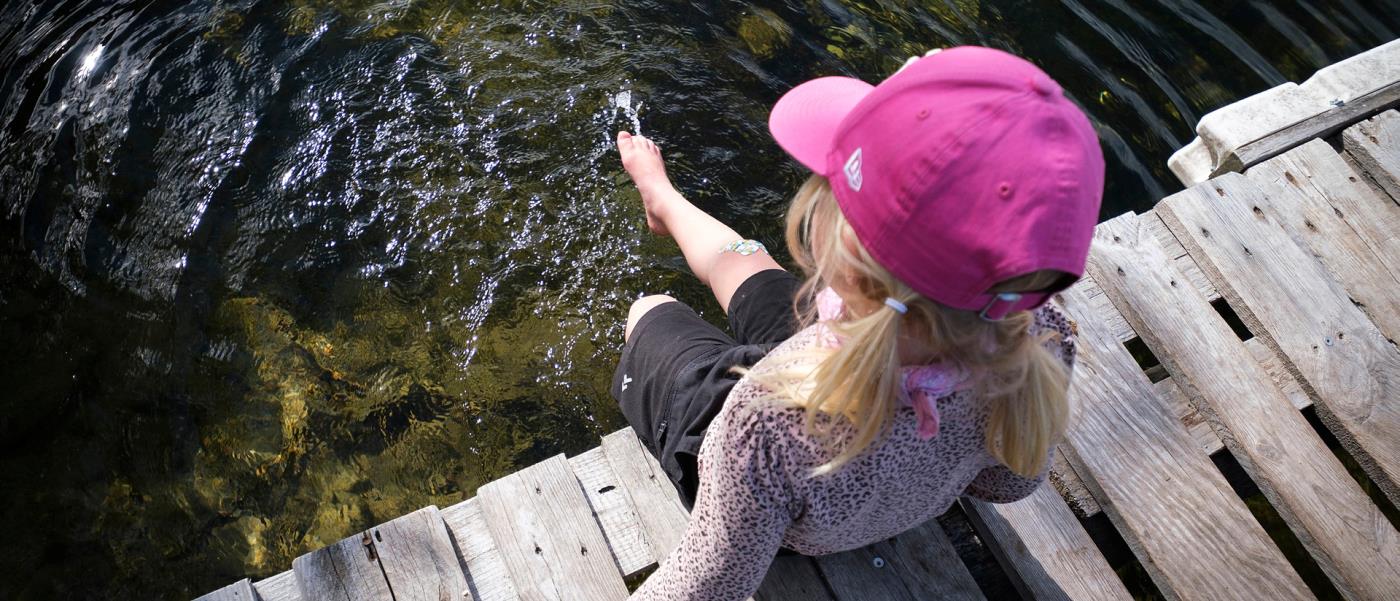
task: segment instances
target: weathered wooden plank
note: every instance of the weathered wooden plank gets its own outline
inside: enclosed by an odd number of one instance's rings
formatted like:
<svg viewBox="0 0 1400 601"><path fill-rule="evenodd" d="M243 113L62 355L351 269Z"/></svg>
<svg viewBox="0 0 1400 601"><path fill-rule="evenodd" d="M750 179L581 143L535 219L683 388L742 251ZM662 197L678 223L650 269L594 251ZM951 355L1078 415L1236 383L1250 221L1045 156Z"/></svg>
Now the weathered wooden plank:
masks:
<svg viewBox="0 0 1400 601"><path fill-rule="evenodd" d="M937 520L930 520L921 525L905 532L894 538L874 544L870 549L887 560L885 570L893 570L892 576L899 578L916 599L927 599L933 597L950 600L985 601L983 594Z"/></svg>
<svg viewBox="0 0 1400 601"><path fill-rule="evenodd" d="M1139 217L1142 227L1154 236L1162 247L1173 260L1173 264L1186 275L1187 280L1211 301L1219 298L1219 292L1197 265L1174 235L1166 226L1151 210Z"/></svg>
<svg viewBox="0 0 1400 601"><path fill-rule="evenodd" d="M679 543L688 524L688 515L676 491L656 461L642 445L631 429L627 428L610 434L603 438L602 448L609 464L618 477L640 520L656 561L660 564Z"/></svg>
<svg viewBox="0 0 1400 601"><path fill-rule="evenodd" d="M1327 137L1373 114L1400 105L1400 81L1396 81L1356 97L1342 105L1305 120L1287 126L1259 139L1240 146L1228 152L1213 171L1211 177L1217 177L1226 173L1242 171L1312 139Z"/></svg>
<svg viewBox="0 0 1400 601"><path fill-rule="evenodd" d="M465 565L468 587L475 601L515 601L518 597L511 581L509 572L488 531L478 499L472 498L442 510L442 517L461 554L460 558Z"/></svg>
<svg viewBox="0 0 1400 601"><path fill-rule="evenodd" d="M1247 209L1263 202L1261 189L1243 176L1230 173L1172 196L1158 204L1157 213L1167 222L1254 333L1284 358L1301 383L1311 388L1320 417L1392 501L1400 500L1400 350L1387 340L1320 263L1280 231L1269 214L1258 215Z"/></svg>
<svg viewBox="0 0 1400 601"><path fill-rule="evenodd" d="M260 601L253 588L249 579L246 578L209 593L195 599L195 601Z"/></svg>
<svg viewBox="0 0 1400 601"><path fill-rule="evenodd" d="M1197 410L1190 400L1173 379L1169 377L1154 384L1154 389L1158 392L1158 397L1167 403L1173 413L1177 414L1190 435L1208 456L1224 448L1223 444L1207 422L1205 417Z"/></svg>
<svg viewBox="0 0 1400 601"><path fill-rule="evenodd" d="M815 562L838 599L866 599L915 600L931 598L973 600L983 600L983 595L936 520L931 520L894 538L851 551L818 557Z"/></svg>
<svg viewBox="0 0 1400 601"><path fill-rule="evenodd" d="M1301 410L1311 406L1312 400L1275 351L1262 342L1260 338L1255 337L1245 341L1245 345L1258 364L1264 368L1274 382L1287 397L1295 408Z"/></svg>
<svg viewBox="0 0 1400 601"><path fill-rule="evenodd" d="M1227 325L1191 285L1149 233L1139 229L1138 216L1129 213L1099 225L1088 269L1135 329L1157 353L1177 383L1196 403L1218 434L1342 593L1352 599L1379 599L1400 590L1400 536L1380 512ZM1250 213L1248 204L1224 208Z"/></svg>
<svg viewBox="0 0 1400 601"><path fill-rule="evenodd" d="M1265 598L1272 599L1302 599L1310 597L1304 584L1177 418L1157 396L1145 375L1104 325L1104 318L1093 312L1084 290L1093 282L1090 278L1059 295L1067 314L1078 322L1078 359L1069 395L1079 410L1062 447L1104 507L1105 512L1164 594L1173 599Z"/></svg>
<svg viewBox="0 0 1400 601"><path fill-rule="evenodd" d="M1316 140L1251 168L1245 175L1265 192L1253 198L1258 204L1250 208L1268 223L1280 226L1298 243L1321 262L1386 336L1392 339L1400 339L1400 259L1400 205L1379 197L1326 143Z"/></svg>
<svg viewBox="0 0 1400 601"><path fill-rule="evenodd" d="M1072 465L1061 450L1057 449L1052 456L1052 465L1048 478L1055 489L1076 514L1085 517L1096 515L1103 510L1098 501L1084 484Z"/></svg>
<svg viewBox="0 0 1400 601"><path fill-rule="evenodd" d="M1390 197L1395 202L1400 202L1400 113L1391 109L1346 129L1342 135L1343 147L1348 154Z"/></svg>
<svg viewBox="0 0 1400 601"><path fill-rule="evenodd" d="M363 601L392 599L392 593L377 560L368 532L362 532L321 549L300 556L293 561L293 569L301 598L309 600Z"/></svg>
<svg viewBox="0 0 1400 601"><path fill-rule="evenodd" d="M770 567L763 582L754 597L755 601L836 601L820 575L812 558L798 555L776 557Z"/></svg>
<svg viewBox="0 0 1400 601"><path fill-rule="evenodd" d="M620 479L612 469L601 447L595 447L568 460L592 508L619 568L621 575L630 576L656 563L656 558L646 538L641 521Z"/></svg>
<svg viewBox="0 0 1400 601"><path fill-rule="evenodd" d="M470 598L469 588L448 530L437 507L431 505L370 529L374 549L393 594L394 601L462 601Z"/></svg>
<svg viewBox="0 0 1400 601"><path fill-rule="evenodd" d="M1132 598L1121 581L1065 503L1048 487L1042 486L1025 499L1010 504L993 504L969 497L961 498L960 502L970 520L1024 599L1078 601L1125 601Z"/></svg>
<svg viewBox="0 0 1400 601"><path fill-rule="evenodd" d="M1115 342L1123 343L1137 336L1125 319L1113 309L1111 301L1090 281L1081 279L1076 285L1085 296L1088 307L1100 322Z"/></svg>
<svg viewBox="0 0 1400 601"><path fill-rule="evenodd" d="M296 578L293 571L288 570L252 584L261 601L300 601L301 597L296 585Z"/></svg>
<svg viewBox="0 0 1400 601"><path fill-rule="evenodd" d="M558 455L523 470L482 486L477 497L489 532L507 567L519 597L527 601L569 599L596 601L624 599L627 591L586 498L563 455Z"/></svg>
<svg viewBox="0 0 1400 601"><path fill-rule="evenodd" d="M910 592L902 580L892 577L885 558L879 556L869 546L863 548L816 558L816 565L838 600L877 599L892 601L914 601L918 598Z"/></svg>
<svg viewBox="0 0 1400 601"><path fill-rule="evenodd" d="M1207 454L1213 454L1224 448L1218 437L1189 400L1169 377L1154 384L1160 398L1164 400ZM1100 503L1082 482L1083 477L1076 473L1073 465L1065 459L1063 451L1056 450L1049 479L1077 516L1092 517L1101 511ZM1256 337L1244 342L1246 346L1299 410L1311 406L1311 399L1292 375L1288 372L1275 352L1267 347ZM1118 341L1123 342L1138 336L1093 282L1089 279L1077 284L1090 300L1091 314L1112 314L1103 320L1106 327ZM1150 212L1139 216L1141 227L1152 234L1162 245L1170 244L1174 250L1167 250L1178 270L1189 264L1204 279L1204 274L1195 266L1194 261L1156 215ZM1192 282L1203 294L1213 300L1220 297L1214 285Z"/></svg>
<svg viewBox="0 0 1400 601"><path fill-rule="evenodd" d="M1197 411L1194 404L1170 377L1169 377L1153 384L1158 396L1165 401L1187 429L1190 435L1207 455L1213 455L1225 447L1203 415ZM1051 477L1055 487L1077 516L1090 517L1098 514L1102 509L1068 461L1063 458L1063 452L1057 451L1052 468ZM1293 376L1289 373L1275 353L1257 338L1251 338L1243 343L1253 357L1266 371L1295 408L1301 410L1312 405L1311 399Z"/></svg>

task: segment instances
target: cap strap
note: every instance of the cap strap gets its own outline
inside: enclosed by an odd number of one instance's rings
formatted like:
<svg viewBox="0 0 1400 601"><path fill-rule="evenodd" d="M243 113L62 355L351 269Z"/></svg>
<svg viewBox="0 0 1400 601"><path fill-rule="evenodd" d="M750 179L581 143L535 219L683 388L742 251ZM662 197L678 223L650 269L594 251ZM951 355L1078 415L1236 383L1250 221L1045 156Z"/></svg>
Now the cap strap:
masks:
<svg viewBox="0 0 1400 601"><path fill-rule="evenodd" d="M1002 320L1010 312L1012 308L1022 297L1021 293L1009 292L1003 292L995 295L982 309L979 313L979 317L985 321L993 322Z"/></svg>

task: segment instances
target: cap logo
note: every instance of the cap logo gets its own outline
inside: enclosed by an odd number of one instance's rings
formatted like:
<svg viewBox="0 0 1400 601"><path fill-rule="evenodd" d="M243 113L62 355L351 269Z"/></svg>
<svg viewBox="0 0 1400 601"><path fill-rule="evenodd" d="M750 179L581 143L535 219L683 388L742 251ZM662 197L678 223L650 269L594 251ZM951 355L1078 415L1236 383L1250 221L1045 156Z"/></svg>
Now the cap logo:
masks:
<svg viewBox="0 0 1400 601"><path fill-rule="evenodd" d="M861 164L862 158L862 151L858 147L850 156L843 169L844 174L849 187L856 192L860 191L862 184Z"/></svg>

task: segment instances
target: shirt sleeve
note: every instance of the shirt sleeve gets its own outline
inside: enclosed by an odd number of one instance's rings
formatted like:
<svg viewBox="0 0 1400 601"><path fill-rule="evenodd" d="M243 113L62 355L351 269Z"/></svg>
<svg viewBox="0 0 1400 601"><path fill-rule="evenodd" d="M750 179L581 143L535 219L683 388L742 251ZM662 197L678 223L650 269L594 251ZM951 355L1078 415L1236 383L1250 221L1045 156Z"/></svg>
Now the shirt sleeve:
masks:
<svg viewBox="0 0 1400 601"><path fill-rule="evenodd" d="M1004 465L998 464L982 469L966 489L967 495L992 503L1011 503L1027 497L1037 489L1045 480L1050 466L1050 459L1048 455L1042 469L1033 477L1027 477L1016 473ZM1050 452L1054 452L1053 446Z"/></svg>
<svg viewBox="0 0 1400 601"><path fill-rule="evenodd" d="M1014 472L1004 465L998 464L983 469L966 488L967 495L992 503L1010 503L1027 497L1044 482L1048 473L1055 448L1052 446L1039 472L1033 477L1026 477ZM1037 312L1035 324L1032 329L1032 334L1052 333L1044 343L1047 349L1060 358L1072 372L1076 354L1076 326L1071 320L1055 307L1047 305Z"/></svg>
<svg viewBox="0 0 1400 601"><path fill-rule="evenodd" d="M738 408L732 411L722 411L709 431L700 458L700 483L697 500L686 531L678 546L631 598L638 601L689 600L741 601L752 595L760 585L792 519L792 489L780 454L773 451L772 440L764 430L761 412Z"/></svg>

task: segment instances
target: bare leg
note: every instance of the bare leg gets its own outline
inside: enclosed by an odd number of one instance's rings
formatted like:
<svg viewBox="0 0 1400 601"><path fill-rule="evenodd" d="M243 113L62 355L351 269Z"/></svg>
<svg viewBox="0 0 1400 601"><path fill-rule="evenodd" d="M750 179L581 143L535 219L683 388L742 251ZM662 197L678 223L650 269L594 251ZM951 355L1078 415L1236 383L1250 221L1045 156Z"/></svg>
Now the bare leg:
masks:
<svg viewBox="0 0 1400 601"><path fill-rule="evenodd" d="M648 225L655 234L674 237L689 266L699 279L710 287L721 307L727 312L730 300L738 286L752 275L761 271L782 268L764 252L746 256L731 252L719 252L724 245L744 238L738 233L693 205L675 190L665 173L664 164L659 150L654 143L642 136L635 136L620 131L617 142L624 166L640 191L646 211Z"/></svg>

